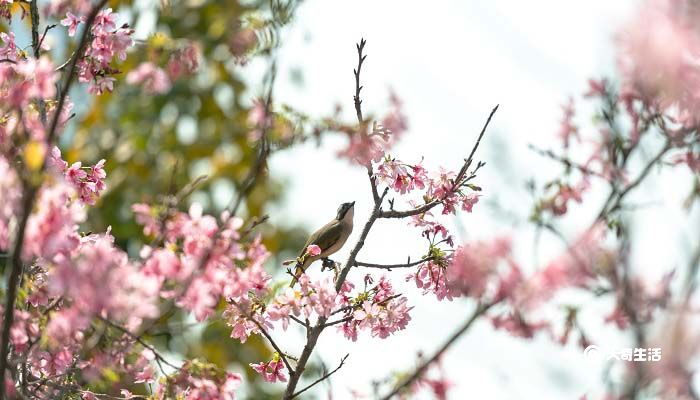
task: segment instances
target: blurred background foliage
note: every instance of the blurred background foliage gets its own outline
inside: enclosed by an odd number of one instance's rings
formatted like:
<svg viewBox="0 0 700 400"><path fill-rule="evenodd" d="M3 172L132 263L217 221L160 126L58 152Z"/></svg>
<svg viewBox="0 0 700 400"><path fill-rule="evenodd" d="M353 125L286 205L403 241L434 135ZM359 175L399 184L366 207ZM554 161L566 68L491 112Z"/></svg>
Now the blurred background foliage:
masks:
<svg viewBox="0 0 700 400"><path fill-rule="evenodd" d="M241 71L243 65L252 57L262 57L270 66L274 65L274 52L281 40L281 30L292 21L299 1L188 0L184 1L162 1L147 10L158 15L149 37L139 41L125 62L120 65L114 92L95 97L86 105L80 103L87 98L82 92L72 93L77 112L75 130L66 134L62 142L63 152L69 162L80 161L91 163L103 158L107 160L108 188L97 206L91 209L87 230L103 231L110 226L119 245L135 256L140 247L152 239L143 236L141 227L135 223L131 209L133 203L164 204L167 194L174 194L203 175L208 176L179 208L186 209L193 200L201 203L207 212L219 214L237 193L256 158L256 145L250 139L249 113L254 105L251 99L264 96L267 85L274 75L274 68L270 67L265 82L246 82ZM247 363L270 359L271 353L266 343L254 335L244 346L230 338L230 329L220 320L207 324L194 324L191 317L176 313L160 319L146 338L167 351L190 358L199 357L224 368L242 370L249 385L248 399L280 398L270 385L264 385ZM126 84L125 75L139 64L148 60L164 69L172 53L188 41L196 41L201 53L199 70L196 74L175 80L167 94L148 94L142 87ZM263 173L238 212L243 218L264 216L267 205L280 201L281 184ZM274 254L297 250L306 235L295 227L288 231L266 224L259 228L268 249ZM130 26L138 28L142 18L148 18L140 1L122 2L110 1L110 5L122 15L130 15ZM288 133L290 123L277 124L270 134L273 140Z"/></svg>

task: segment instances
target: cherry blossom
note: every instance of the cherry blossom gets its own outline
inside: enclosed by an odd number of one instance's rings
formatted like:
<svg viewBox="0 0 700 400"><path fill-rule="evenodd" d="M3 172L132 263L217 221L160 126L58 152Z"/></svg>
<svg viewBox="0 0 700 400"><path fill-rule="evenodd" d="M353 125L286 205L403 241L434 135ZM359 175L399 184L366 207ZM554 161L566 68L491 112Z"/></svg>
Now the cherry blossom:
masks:
<svg viewBox="0 0 700 400"><path fill-rule="evenodd" d="M62 25L68 27L68 33L71 37L75 35L77 28L79 24L84 22L84 17L78 17L70 12L66 12L66 18L60 21Z"/></svg>
<svg viewBox="0 0 700 400"><path fill-rule="evenodd" d="M127 83L134 85L143 85L147 93L156 94L162 94L168 92L171 86L171 82L166 72L151 62L144 62L127 74Z"/></svg>
<svg viewBox="0 0 700 400"><path fill-rule="evenodd" d="M280 381L281 382L286 382L287 378L283 372L285 368L283 363L280 358L279 354L276 353L272 360L265 362L261 362L257 364L250 364L251 368L261 375L265 381L273 383Z"/></svg>

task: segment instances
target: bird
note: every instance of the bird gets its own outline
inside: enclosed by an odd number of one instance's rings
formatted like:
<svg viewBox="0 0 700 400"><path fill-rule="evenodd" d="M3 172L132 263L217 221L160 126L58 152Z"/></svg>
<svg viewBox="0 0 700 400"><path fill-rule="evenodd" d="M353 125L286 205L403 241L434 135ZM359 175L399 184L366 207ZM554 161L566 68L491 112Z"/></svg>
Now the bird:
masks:
<svg viewBox="0 0 700 400"><path fill-rule="evenodd" d="M325 260L331 255L341 249L351 234L353 229L354 206L355 202L342 203L339 207L335 218L313 233L310 236L303 247L299 256L296 260L295 272L290 287L293 287L309 265L319 259ZM312 245L317 245L321 250L320 254L313 256L306 254L307 248Z"/></svg>

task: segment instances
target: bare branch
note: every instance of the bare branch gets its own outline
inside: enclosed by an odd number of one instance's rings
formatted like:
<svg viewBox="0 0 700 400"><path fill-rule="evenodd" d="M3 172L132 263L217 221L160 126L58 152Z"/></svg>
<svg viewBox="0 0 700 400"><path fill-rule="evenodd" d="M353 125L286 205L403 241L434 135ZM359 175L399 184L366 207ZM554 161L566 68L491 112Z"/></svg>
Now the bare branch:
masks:
<svg viewBox="0 0 700 400"><path fill-rule="evenodd" d="M574 162L568 158L562 156L555 153L551 150L547 150L541 149L531 144L527 147L539 155L545 157L549 158L558 162L562 164L568 168L573 168L586 175L594 176L605 179L604 175L585 166Z"/></svg>
<svg viewBox="0 0 700 400"><path fill-rule="evenodd" d="M363 117L362 113L361 106L362 101L360 97L360 93L363 87L360 84L360 80L361 68L365 59L366 59L366 55L363 55L364 46L366 45L366 41L363 37L360 42L356 45L358 56L358 64L357 68L353 70L355 78L355 87L354 104L359 125L363 125Z"/></svg>
<svg viewBox="0 0 700 400"><path fill-rule="evenodd" d="M347 353L341 360L339 365L333 370L323 375L323 376L304 388L297 392L292 395L291 398L292 399L300 395L304 392L308 390L319 383L327 379L341 368L342 368L346 360L350 356Z"/></svg>
<svg viewBox="0 0 700 400"><path fill-rule="evenodd" d="M146 342L140 337L131 332L127 329L112 321L101 316L97 318L109 326L116 329L121 332L125 334L149 350L154 353L155 356L159 363L162 362L170 367L180 371L181 368L171 363L166 359L151 345Z"/></svg>
<svg viewBox="0 0 700 400"><path fill-rule="evenodd" d="M422 377L430 365L440 358L452 344L456 342L473 324L477 319L495 304L493 303L482 305L477 305L477 306L474 312L457 331L453 333L443 345L429 358L418 366L413 373L396 386L394 388L390 393L382 397L382 400L389 400L396 395L403 389Z"/></svg>
<svg viewBox="0 0 700 400"><path fill-rule="evenodd" d="M434 257L428 257L426 258L421 258L420 260L411 262L410 257L406 263L396 264L382 264L368 263L359 261L355 261L355 265L359 267L374 268L381 269L385 269L389 271L395 268L408 268L416 266L426 262L434 260Z"/></svg>

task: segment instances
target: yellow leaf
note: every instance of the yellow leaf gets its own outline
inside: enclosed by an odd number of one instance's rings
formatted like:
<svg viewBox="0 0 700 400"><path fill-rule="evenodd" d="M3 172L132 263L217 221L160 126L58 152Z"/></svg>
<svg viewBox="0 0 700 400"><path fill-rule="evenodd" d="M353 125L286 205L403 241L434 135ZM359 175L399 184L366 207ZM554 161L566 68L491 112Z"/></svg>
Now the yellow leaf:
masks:
<svg viewBox="0 0 700 400"><path fill-rule="evenodd" d="M36 171L40 169L43 165L46 152L46 146L44 142L33 140L26 144L23 155L26 164L28 168L32 171Z"/></svg>

